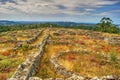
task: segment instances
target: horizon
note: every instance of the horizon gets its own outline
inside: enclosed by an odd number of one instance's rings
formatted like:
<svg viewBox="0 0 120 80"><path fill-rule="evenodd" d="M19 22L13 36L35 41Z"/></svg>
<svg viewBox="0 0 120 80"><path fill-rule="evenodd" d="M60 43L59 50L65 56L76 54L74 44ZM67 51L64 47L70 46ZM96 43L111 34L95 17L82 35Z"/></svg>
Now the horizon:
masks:
<svg viewBox="0 0 120 80"><path fill-rule="evenodd" d="M41 20L36 21L34 20L0 20L1 21L8 21L21 22L68 22L81 23L96 23L94 22L80 22L68 21L53 21ZM98 21L98 23L99 23L99 22Z"/></svg>
<svg viewBox="0 0 120 80"><path fill-rule="evenodd" d="M97 24L97 22L79 22L67 21L31 21L33 20L29 21L31 20L25 20L27 21L23 20L19 21L21 20L0 20L0 22L3 21L7 21L20 22L32 22L30 23L34 22L32 23L37 23L44 22L42 23L47 23L51 22L49 23L54 22L52 23L57 22L63 22L68 23L66 22L70 23L69 22L73 23L84 24ZM116 25L120 27L120 26L119 22L118 24L114 24ZM99 23L99 22L98 21L98 23Z"/></svg>
<svg viewBox="0 0 120 80"><path fill-rule="evenodd" d="M66 22L71 22L88 23L99 23L100 19L103 17L108 17L112 19L114 24L120 24L119 13L120 15L120 9L119 4L120 6L120 0L86 0L84 2L81 0L73 0L75 1L63 0L59 1L53 0L19 0L20 1L14 0L0 0L0 20L17 21L46 21L55 22L59 21Z"/></svg>

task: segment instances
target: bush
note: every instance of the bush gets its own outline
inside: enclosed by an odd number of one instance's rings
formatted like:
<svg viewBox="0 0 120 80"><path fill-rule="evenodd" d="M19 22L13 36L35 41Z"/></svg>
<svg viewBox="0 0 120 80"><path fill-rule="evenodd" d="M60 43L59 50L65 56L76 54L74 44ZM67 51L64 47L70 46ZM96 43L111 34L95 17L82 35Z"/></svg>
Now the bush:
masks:
<svg viewBox="0 0 120 80"><path fill-rule="evenodd" d="M13 69L14 68L23 62L23 60L21 59L17 60L11 59L7 59L0 61L0 72L5 71L3 70L8 70L9 71L11 67ZM0 78L0 80L1 80L1 79Z"/></svg>
<svg viewBox="0 0 120 80"><path fill-rule="evenodd" d="M22 51L24 51L28 50L29 46L27 44L23 44L22 47Z"/></svg>
<svg viewBox="0 0 120 80"><path fill-rule="evenodd" d="M14 66L12 66L14 63L14 61L10 59L8 60L4 60L0 61L0 71L3 71L5 69L9 69L9 68Z"/></svg>
<svg viewBox="0 0 120 80"><path fill-rule="evenodd" d="M115 53L113 52L111 52L110 55L110 60L115 63L117 62L117 57Z"/></svg>
<svg viewBox="0 0 120 80"><path fill-rule="evenodd" d="M103 57L103 56L100 52L98 55L97 53L97 58L102 59Z"/></svg>

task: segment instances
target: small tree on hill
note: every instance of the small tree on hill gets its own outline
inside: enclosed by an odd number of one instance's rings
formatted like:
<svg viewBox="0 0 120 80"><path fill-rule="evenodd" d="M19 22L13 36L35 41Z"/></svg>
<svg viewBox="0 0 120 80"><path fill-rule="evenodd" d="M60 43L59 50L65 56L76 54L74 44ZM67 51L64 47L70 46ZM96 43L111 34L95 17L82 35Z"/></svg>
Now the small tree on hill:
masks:
<svg viewBox="0 0 120 80"><path fill-rule="evenodd" d="M103 32L116 33L118 33L119 32L119 28L115 25L114 25L112 20L110 18L104 17L99 21L101 22L97 24L97 30Z"/></svg>

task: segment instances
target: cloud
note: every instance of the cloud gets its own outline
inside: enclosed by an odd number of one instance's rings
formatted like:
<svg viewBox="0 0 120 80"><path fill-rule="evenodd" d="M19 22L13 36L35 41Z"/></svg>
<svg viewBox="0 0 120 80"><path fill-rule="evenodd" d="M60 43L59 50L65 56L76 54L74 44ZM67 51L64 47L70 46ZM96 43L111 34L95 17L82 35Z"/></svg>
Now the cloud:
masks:
<svg viewBox="0 0 120 80"><path fill-rule="evenodd" d="M120 9L114 9L116 10L112 10L103 12L93 14L93 15L100 16L110 16L119 15L120 13Z"/></svg>
<svg viewBox="0 0 120 80"><path fill-rule="evenodd" d="M0 0L1 3L4 4L7 2L12 3L16 3L16 1L12 0Z"/></svg>
<svg viewBox="0 0 120 80"><path fill-rule="evenodd" d="M19 17L19 19L21 18L25 18L30 19L27 17L38 18L53 18L51 17L55 18L59 18L59 19L63 17L64 18L69 18L74 17L78 19L77 17L80 16L88 16L89 14L93 14L92 12L93 12L98 9L105 6L109 5L113 5L119 2L119 0L113 0L115 1L109 0L83 0L85 1L81 0L0 0L0 16L2 13L2 15ZM99 12L99 15L105 15L108 13L103 12L100 14ZM96 14L93 15L97 16L96 15Z"/></svg>
<svg viewBox="0 0 120 80"><path fill-rule="evenodd" d="M8 12L9 10L8 6L9 7L13 7L21 11L22 12L29 13L33 12L31 13L40 13L53 12L57 13L61 11L65 12L69 13L68 12L72 13L73 9L75 11L74 9L77 7L83 9L85 9L85 11L91 11L95 9L93 8L98 8L103 6L106 5L111 5L117 3L118 1L101 0L83 0L85 1L81 0L71 0L73 1L65 0L0 0L1 6L0 10L2 8L7 8ZM4 3L6 4L3 4Z"/></svg>
<svg viewBox="0 0 120 80"><path fill-rule="evenodd" d="M58 9L66 9L66 7L62 5L57 5Z"/></svg>

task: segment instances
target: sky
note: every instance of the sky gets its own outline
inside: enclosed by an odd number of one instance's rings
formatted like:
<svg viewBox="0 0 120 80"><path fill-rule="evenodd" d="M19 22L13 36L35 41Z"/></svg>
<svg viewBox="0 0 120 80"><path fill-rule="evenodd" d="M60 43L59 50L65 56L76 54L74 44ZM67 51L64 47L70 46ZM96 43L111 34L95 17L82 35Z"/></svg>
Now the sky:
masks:
<svg viewBox="0 0 120 80"><path fill-rule="evenodd" d="M98 23L102 17L110 17L113 21L116 24L120 24L120 0L0 0L0 20L5 20L22 21L62 21L79 22L85 22L94 23Z"/></svg>

